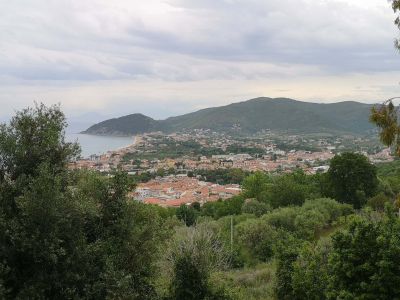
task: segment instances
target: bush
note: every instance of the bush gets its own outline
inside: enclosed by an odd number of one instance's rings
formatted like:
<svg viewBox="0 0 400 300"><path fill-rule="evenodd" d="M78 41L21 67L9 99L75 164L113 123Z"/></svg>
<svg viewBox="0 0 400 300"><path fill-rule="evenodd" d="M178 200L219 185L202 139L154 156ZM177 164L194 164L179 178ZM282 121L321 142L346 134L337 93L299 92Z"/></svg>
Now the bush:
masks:
<svg viewBox="0 0 400 300"><path fill-rule="evenodd" d="M275 208L280 207L290 206L292 205L301 206L304 202L306 198L306 191L304 186L295 182L292 177L287 176L283 176L278 178L270 188L269 193L269 199L271 206Z"/></svg>
<svg viewBox="0 0 400 300"><path fill-rule="evenodd" d="M267 212L271 211L271 207L267 204L262 202L260 202L255 199L247 199L244 203L241 210L243 214L244 213L253 214L258 217L262 215L267 213Z"/></svg>
<svg viewBox="0 0 400 300"><path fill-rule="evenodd" d="M316 245L310 244L304 244L300 251L296 260L293 264L292 285L294 295L296 295L296 299L310 299L321 300L326 299L326 292L328 284L329 275L328 262L328 258L331 251L331 245L330 240L320 240Z"/></svg>
<svg viewBox="0 0 400 300"><path fill-rule="evenodd" d="M332 250L329 261L330 278L327 296L332 299L399 299L400 295L400 267L398 263L398 257L400 257L400 220L390 211L388 215L380 219L372 218L368 216L354 218L347 229L337 233L332 238Z"/></svg>
<svg viewBox="0 0 400 300"><path fill-rule="evenodd" d="M187 228L183 227L179 228L176 234L168 246L163 269L167 272L166 276L171 279L169 288L170 292L169 299L185 299L189 300L216 299L218 294L224 295L219 288L216 292L213 288L209 279L212 272L225 269L228 265L229 255L225 250L221 241L214 229L205 222L194 227Z"/></svg>
<svg viewBox="0 0 400 300"><path fill-rule="evenodd" d="M382 193L381 193L377 195L369 199L368 198L367 205L368 206L377 211L383 212L385 208L385 205L392 202L389 197Z"/></svg>

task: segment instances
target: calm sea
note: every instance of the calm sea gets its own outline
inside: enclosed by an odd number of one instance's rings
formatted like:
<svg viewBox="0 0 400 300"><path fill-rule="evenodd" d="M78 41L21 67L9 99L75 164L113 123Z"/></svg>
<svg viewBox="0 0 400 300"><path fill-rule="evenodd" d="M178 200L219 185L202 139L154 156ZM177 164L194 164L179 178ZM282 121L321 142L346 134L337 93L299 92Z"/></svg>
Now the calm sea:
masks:
<svg viewBox="0 0 400 300"><path fill-rule="evenodd" d="M88 157L92 154L101 154L111 150L115 150L129 145L134 142L134 137L122 137L100 136L88 135L84 134L80 134L66 133L66 140L72 142L77 141L81 146L82 153L80 154L84 157Z"/></svg>

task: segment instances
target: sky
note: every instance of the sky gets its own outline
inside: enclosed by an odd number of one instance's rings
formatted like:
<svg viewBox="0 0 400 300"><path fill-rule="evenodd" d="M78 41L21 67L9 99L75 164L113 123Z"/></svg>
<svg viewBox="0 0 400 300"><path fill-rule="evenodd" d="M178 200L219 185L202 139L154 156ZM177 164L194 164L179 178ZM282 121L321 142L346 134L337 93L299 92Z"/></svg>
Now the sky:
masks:
<svg viewBox="0 0 400 300"><path fill-rule="evenodd" d="M305 101L326 103L351 100L369 103L377 103L400 94L400 54L394 48L394 39L400 34L393 23L395 16L388 0L117 0L17 0L0 2L0 119L6 119L17 110L33 105L34 101L49 104L59 103L70 119L90 122L131 113L142 113L158 119L193 111L206 107L223 105L257 97L287 97Z"/></svg>

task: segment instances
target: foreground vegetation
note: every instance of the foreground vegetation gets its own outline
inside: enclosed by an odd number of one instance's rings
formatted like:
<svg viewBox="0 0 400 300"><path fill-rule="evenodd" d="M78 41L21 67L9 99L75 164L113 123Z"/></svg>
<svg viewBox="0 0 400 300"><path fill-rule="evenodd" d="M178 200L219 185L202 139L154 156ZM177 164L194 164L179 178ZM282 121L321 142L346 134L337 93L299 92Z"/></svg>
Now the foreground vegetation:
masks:
<svg viewBox="0 0 400 300"><path fill-rule="evenodd" d="M58 107L39 106L18 113L9 124L0 126L0 298L5 299L359 299L392 299L400 297L400 268L397 263L400 252L400 222L395 214L400 186L398 162L374 167L362 154L344 153L333 158L329 173L307 176L300 170L290 174L272 176L259 172L250 174L235 170L196 175L211 177L216 181L242 182L243 190L242 194L229 200L170 209L147 205L127 199L126 195L138 179L119 172L110 177L87 171L69 171L66 164L80 153L78 145L64 141L65 118Z"/></svg>

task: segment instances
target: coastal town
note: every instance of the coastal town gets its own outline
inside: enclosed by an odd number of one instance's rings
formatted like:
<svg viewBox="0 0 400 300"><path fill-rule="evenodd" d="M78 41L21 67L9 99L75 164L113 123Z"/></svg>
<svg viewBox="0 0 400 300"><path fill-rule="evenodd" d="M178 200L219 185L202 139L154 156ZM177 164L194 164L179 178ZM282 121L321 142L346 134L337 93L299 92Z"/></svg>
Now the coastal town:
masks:
<svg viewBox="0 0 400 300"><path fill-rule="evenodd" d="M183 204L189 204L197 202L201 205L207 202L211 202L215 201L228 199L239 194L241 190L240 186L237 184L221 185L202 181L197 178L192 178L182 174L183 175L170 176L157 178L146 183L140 183L134 192L130 194L132 198L147 204L156 204L162 206L178 207Z"/></svg>
<svg viewBox="0 0 400 300"><path fill-rule="evenodd" d="M160 133L145 134L136 136L133 143L127 147L105 153L101 155L93 155L70 163L70 169L89 169L108 174L118 169L126 171L129 175L153 174L149 179L138 184L135 191L130 192L130 197L145 203L166 206L178 206L195 202L202 204L211 201L227 199L240 193L240 186L236 184L219 184L205 181L199 176L193 176L198 170L221 170L238 169L248 172L262 171L272 174L287 173L301 168L307 175L326 172L329 168L329 161L335 154L346 150L347 145L358 146L357 150L367 156L374 163L393 161L390 149L377 148L371 154L371 146L367 147L369 141L361 138L356 139L348 137L349 141L346 145L346 138L307 138L300 136L286 136L284 140L280 139L268 132L261 137L247 138L233 138L227 135L200 130L189 133L176 133L168 135Z"/></svg>

